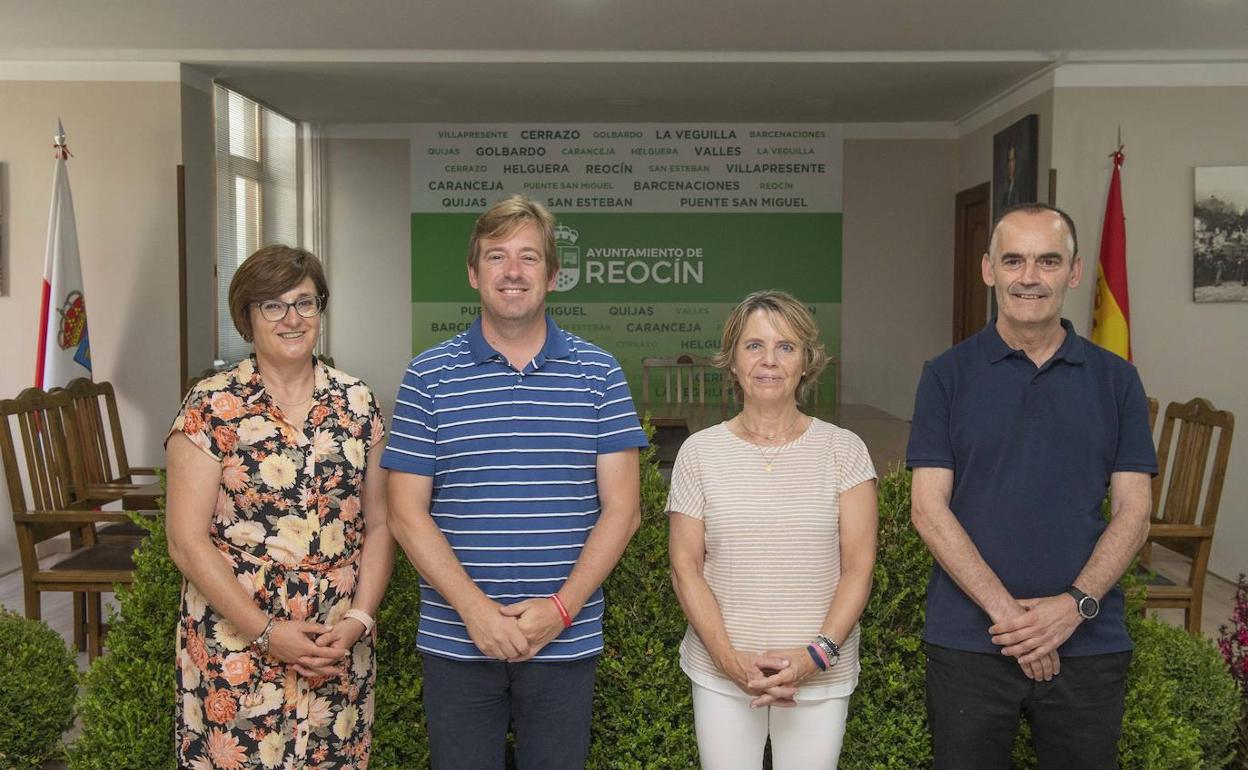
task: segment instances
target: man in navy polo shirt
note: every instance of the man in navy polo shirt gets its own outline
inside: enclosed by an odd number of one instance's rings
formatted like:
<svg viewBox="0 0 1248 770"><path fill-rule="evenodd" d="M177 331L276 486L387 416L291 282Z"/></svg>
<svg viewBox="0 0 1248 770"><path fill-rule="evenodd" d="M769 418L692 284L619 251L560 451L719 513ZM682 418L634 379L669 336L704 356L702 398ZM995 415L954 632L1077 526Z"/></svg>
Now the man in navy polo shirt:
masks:
<svg viewBox="0 0 1248 770"><path fill-rule="evenodd" d="M507 726L514 730L516 765L521 770L583 768L587 754L595 667L602 648L603 583L640 522L638 448L646 445L621 368L609 353L557 327L546 313L545 298L560 270L554 243L555 220L542 205L518 195L493 204L476 222L469 244L468 279L481 298L481 315L467 331L417 356L407 367L396 403L392 432L381 462L390 473L391 529L422 577L418 647L423 653L423 693L433 768L503 769Z"/></svg>
<svg viewBox="0 0 1248 770"><path fill-rule="evenodd" d="M1082 274L1074 224L1064 212L1036 203L1008 209L995 226L982 264L983 280L994 289L1000 314L981 331L926 364L918 388L906 464L914 470L912 520L936 560L929 583L926 620L927 700L936 769L1007 768L1020 713L1030 720L1040 768L1114 768L1123 710L1125 677L1132 647L1124 622L1123 596L1116 583L1146 538L1151 500L1149 475L1157 473L1145 395L1133 365L1079 336L1060 314L1066 291L1078 285ZM1108 488L1113 513L1107 525L1100 506Z"/></svg>

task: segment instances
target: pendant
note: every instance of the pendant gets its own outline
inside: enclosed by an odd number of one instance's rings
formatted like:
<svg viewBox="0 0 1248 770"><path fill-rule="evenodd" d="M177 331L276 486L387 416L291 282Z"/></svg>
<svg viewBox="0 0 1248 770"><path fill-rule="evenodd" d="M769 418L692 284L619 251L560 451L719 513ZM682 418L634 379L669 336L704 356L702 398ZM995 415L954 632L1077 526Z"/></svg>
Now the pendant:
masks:
<svg viewBox="0 0 1248 770"><path fill-rule="evenodd" d="M772 464L770 462L766 462L765 465L765 471L767 472L771 472L772 468Z"/></svg>

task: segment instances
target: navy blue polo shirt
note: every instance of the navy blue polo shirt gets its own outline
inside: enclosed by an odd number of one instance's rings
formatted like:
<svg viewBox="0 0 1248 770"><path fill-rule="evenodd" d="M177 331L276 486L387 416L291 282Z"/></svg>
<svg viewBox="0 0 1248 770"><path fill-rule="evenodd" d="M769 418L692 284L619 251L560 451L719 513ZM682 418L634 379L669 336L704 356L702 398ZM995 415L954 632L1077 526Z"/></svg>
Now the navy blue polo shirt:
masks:
<svg viewBox="0 0 1248 770"><path fill-rule="evenodd" d="M926 363L919 383L907 455L907 467L939 467L954 470L951 509L985 560L1014 598L1054 596L1066 590L1084 567L1107 524L1100 510L1112 472L1132 471L1156 474L1157 463L1149 425L1146 397L1137 372L1129 362L1077 335L1069 321L1061 319L1067 336L1054 356L1039 368L1020 350L1013 350L1000 338L994 318L982 331ZM935 564L929 582L924 639L930 643L963 651L999 653L987 630L992 620ZM1081 624L1058 652L1066 657L1131 650L1132 644L1125 629L1122 591L1116 587L1102 599L1100 616Z"/></svg>

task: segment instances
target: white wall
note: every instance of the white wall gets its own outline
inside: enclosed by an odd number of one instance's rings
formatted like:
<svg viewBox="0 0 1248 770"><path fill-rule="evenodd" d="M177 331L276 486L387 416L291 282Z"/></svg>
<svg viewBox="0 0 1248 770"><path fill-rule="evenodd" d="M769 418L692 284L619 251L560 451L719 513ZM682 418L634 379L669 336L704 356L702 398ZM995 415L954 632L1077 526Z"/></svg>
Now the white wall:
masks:
<svg viewBox="0 0 1248 770"><path fill-rule="evenodd" d="M870 404L908 421L912 413L915 390L923 363L949 346L952 315L956 142L952 140L848 140L844 144L842 322L843 402Z"/></svg>
<svg viewBox="0 0 1248 770"><path fill-rule="evenodd" d="M1201 396L1236 414L1241 424L1233 443L1210 569L1232 581L1248 564L1248 429L1248 303L1196 304L1192 298L1192 261L1194 166L1248 165L1248 87L1190 88L1135 87L1131 88L1060 88L1055 91L1053 163L1058 170L1058 204L1072 214L1081 229L1081 248L1085 261L1084 282L1067 298L1067 314L1083 334L1089 329L1100 233L1110 172L1109 153L1114 149L1120 125L1127 158L1122 172L1133 353L1147 392L1165 404Z"/></svg>
<svg viewBox="0 0 1248 770"><path fill-rule="evenodd" d="M411 356L410 142L406 139L328 139L325 144L324 194L327 213L326 257L331 298L327 316L329 351L338 368L362 379L372 387L386 415L391 414L401 376Z"/></svg>
<svg viewBox="0 0 1248 770"><path fill-rule="evenodd" d="M0 162L6 166L6 206L9 295L0 299L0 394L9 398L32 383L53 160L50 147L58 117L63 119L73 157L69 162L85 285L95 379L115 383L131 462L138 465L163 464L162 437L177 408L179 389L178 376L176 171L181 152L179 83L175 82L42 82L0 80ZM18 566L7 493L0 500L0 572Z"/></svg>

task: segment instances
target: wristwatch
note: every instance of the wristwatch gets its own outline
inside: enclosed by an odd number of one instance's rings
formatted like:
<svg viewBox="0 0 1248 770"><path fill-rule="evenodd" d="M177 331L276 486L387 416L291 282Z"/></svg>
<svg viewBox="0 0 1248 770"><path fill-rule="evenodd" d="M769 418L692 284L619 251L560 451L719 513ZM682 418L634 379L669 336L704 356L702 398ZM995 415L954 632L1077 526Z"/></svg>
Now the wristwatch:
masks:
<svg viewBox="0 0 1248 770"><path fill-rule="evenodd" d="M1084 620L1090 620L1094 618L1099 614L1100 608L1099 600L1085 593L1076 587L1072 585L1065 591L1075 599L1078 611Z"/></svg>

